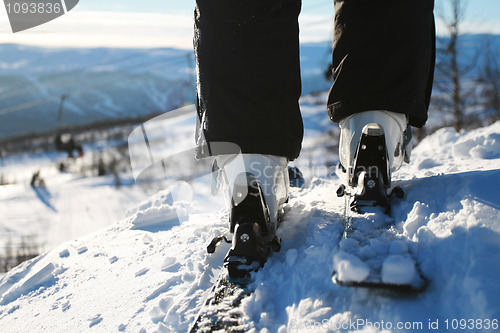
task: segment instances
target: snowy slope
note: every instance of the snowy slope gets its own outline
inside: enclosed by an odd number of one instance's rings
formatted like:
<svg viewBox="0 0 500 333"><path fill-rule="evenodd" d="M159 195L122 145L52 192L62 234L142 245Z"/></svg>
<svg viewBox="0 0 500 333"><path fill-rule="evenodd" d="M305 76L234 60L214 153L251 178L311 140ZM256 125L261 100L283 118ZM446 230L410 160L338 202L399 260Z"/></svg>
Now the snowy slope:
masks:
<svg viewBox="0 0 500 333"><path fill-rule="evenodd" d="M140 188L135 186L127 186L127 180L126 175L121 175L124 186L116 189L115 178L111 175L100 177L85 177L83 171L95 156L91 150L85 148L86 156L71 161L66 159L64 154L56 153L24 154L8 156L2 160L0 173L11 184L0 187L0 256L4 255L5 246L10 242L15 252L23 238L42 251L52 248L66 241L88 234L104 227L125 216L125 207L133 205L147 197L146 193ZM46 184L45 188L41 187L35 188L30 186L31 177L36 171L40 171L40 176ZM79 171L59 173L58 166L59 162L65 162L69 169ZM107 199L103 206L103 198Z"/></svg>
<svg viewBox="0 0 500 333"><path fill-rule="evenodd" d="M422 141L414 151L412 165L403 167L395 176L396 183L405 189L407 196L392 207L396 232L410 241L410 249L418 259L423 273L432 281L427 290L419 295L402 296L371 290L346 288L332 284L330 277L342 230L341 221L344 201L334 194L340 181L328 167L336 158L314 160L310 157L327 153L328 135L319 133L327 124L324 107L303 99L306 131L306 154L295 162L308 174L306 189L294 190L279 232L284 241L282 251L273 255L256 277L256 291L236 311L244 311L249 331L274 332L407 332L430 331L429 325L441 332L449 331L463 319L483 320L480 329L478 320L460 332L497 331L485 329L487 320L493 329L500 318L500 287L497 281L500 274L500 201L497 194L500 184L500 122L484 128L458 134L450 129L443 129ZM0 326L3 332L61 332L65 331L90 332L186 332L193 321L220 269L228 245L221 246L213 256L206 255L206 246L213 237L226 232L227 218L221 198L211 196L207 177L188 184L180 183L153 196L128 213L127 218L95 233L66 243L14 269L0 280Z"/></svg>

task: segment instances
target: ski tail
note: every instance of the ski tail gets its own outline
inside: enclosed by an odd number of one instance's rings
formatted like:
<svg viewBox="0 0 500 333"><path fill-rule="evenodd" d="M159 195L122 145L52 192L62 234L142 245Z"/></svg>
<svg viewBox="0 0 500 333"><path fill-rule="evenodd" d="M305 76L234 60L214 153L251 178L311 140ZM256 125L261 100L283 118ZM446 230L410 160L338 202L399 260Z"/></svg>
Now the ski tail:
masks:
<svg viewBox="0 0 500 333"><path fill-rule="evenodd" d="M393 283L387 283L379 281L342 281L338 276L337 272L334 271L332 275L332 279L335 284L346 287L351 287L366 288L383 290L392 291L400 293L415 294L421 293L427 289L429 282L426 278L422 276L420 280L416 281L413 283L405 283L401 284Z"/></svg>

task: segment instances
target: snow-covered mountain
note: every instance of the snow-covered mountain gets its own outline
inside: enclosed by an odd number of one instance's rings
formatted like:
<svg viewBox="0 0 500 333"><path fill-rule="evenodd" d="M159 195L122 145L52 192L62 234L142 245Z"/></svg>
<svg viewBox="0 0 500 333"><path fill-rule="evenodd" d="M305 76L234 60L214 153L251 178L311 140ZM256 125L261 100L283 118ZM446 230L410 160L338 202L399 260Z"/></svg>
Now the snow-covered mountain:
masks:
<svg viewBox="0 0 500 333"><path fill-rule="evenodd" d="M169 111L186 102L194 103L193 54L186 50L168 49L108 49L104 48L92 49L63 49L45 48L8 44L2 44L0 48L2 56L0 62L0 113L2 128L0 139L12 136L55 129L58 123L58 115L62 95L66 96L63 106L61 125L78 125L105 120L131 118Z"/></svg>
<svg viewBox="0 0 500 333"><path fill-rule="evenodd" d="M195 99L194 55L192 50L170 49L122 49L100 48L89 49L81 48L44 48L11 44L0 44L0 139L36 132L43 132L56 129L61 96L66 95L61 123L68 126L86 124L103 120L133 118L166 112L186 103L194 103ZM304 93L308 93L328 89L330 84L323 76L330 60L329 43L313 43L301 45L302 58L303 86Z"/></svg>
<svg viewBox="0 0 500 333"><path fill-rule="evenodd" d="M54 48L44 48L11 44L0 44L0 140L34 132L45 132L56 129L61 96L66 95L60 124L70 126L88 124L98 121L142 117L167 112L181 105L195 102L193 50L167 49ZM303 93L307 94L329 89L331 84L324 75L331 61L331 41L301 44L301 68ZM467 85L477 85L477 77L483 66L485 48L489 43L493 55L497 53L500 46L500 35L463 35L459 42L461 67L469 69L463 73L466 77ZM438 47L445 47L446 38L439 38ZM439 52L437 62L439 67L444 54ZM435 94L444 88L436 87Z"/></svg>
<svg viewBox="0 0 500 333"><path fill-rule="evenodd" d="M394 232L410 241L410 247L430 285L423 293L416 295L400 295L370 290L341 287L332 283L333 256L338 252L342 231L343 199L337 198L335 192L340 182L335 173L336 156L331 147L332 137L327 130L337 128L330 123L324 109L324 96L302 98L305 129L304 153L294 163L305 173L307 185L304 189L294 189L278 234L284 239L281 252L273 254L265 265L255 276L255 292L235 310L244 314L249 332L431 332L493 332L498 330L500 315L500 285L500 201L497 193L500 186L500 121L488 127L458 134L446 127L423 140L413 151L411 165L406 165L394 176L396 184L404 188L407 196L393 205ZM133 207L130 201L122 203L122 210L129 209L125 218L89 235L68 241L12 270L0 280L0 326L3 332L185 332L193 322L221 268L228 246L221 246L213 256L206 253L206 246L214 236L227 233L227 214L221 198L210 196L210 183L209 176L197 178L189 183L182 182L160 191ZM83 203L86 194L95 191L102 201L87 212L93 222L112 223L105 211L93 208L107 206L118 196L111 190L101 191L92 178L82 180L66 174L50 173L45 177L53 193L52 206L57 212L67 202L59 200L69 183L78 186ZM2 203L15 200L21 188L0 187ZM171 122L187 124L195 120L193 113L164 120L163 129ZM42 218L55 213L48 205L40 204L36 213ZM176 130L180 138L192 138L191 134ZM121 188L125 195L131 188Z"/></svg>

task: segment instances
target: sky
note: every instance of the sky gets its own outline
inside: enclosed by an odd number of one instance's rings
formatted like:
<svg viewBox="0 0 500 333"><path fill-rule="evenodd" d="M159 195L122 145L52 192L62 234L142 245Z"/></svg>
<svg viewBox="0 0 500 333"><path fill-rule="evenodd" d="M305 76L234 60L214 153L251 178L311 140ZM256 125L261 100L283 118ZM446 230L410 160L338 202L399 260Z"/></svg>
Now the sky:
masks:
<svg viewBox="0 0 500 333"><path fill-rule="evenodd" d="M14 43L53 47L138 47L142 48L155 47L173 47L187 49L192 48L194 0L80 0L77 6L66 14L50 22L22 32L12 33L5 6L0 5L0 43ZM333 13L333 0L303 0L302 11L300 18L301 42L307 42L331 40ZM463 28L463 32L486 32L500 34L500 0L467 0L467 14ZM436 14L446 13L446 6L441 5L448 0L436 0ZM438 34L443 34L445 30L438 20Z"/></svg>

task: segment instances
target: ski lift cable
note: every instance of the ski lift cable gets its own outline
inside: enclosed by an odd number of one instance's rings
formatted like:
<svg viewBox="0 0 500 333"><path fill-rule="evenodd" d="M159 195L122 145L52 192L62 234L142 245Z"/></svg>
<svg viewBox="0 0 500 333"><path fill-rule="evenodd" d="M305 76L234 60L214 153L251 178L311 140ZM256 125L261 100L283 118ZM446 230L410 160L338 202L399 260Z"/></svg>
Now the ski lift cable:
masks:
<svg viewBox="0 0 500 333"><path fill-rule="evenodd" d="M34 107L48 103L55 100L54 98L50 97L33 101L21 104L15 105L10 107L4 108L0 110L0 116L3 115L11 113L20 111Z"/></svg>

